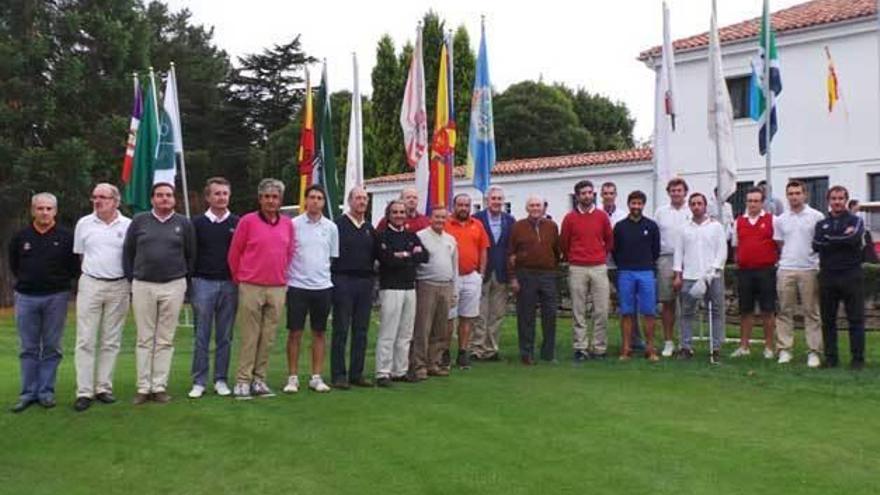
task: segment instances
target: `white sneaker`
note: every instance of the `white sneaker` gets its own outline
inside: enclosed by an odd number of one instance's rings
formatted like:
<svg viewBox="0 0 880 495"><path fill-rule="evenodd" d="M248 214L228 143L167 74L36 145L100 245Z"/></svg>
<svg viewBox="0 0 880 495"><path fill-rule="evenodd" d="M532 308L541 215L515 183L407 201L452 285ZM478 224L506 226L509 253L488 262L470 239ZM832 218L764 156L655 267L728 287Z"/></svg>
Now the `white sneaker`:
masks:
<svg viewBox="0 0 880 495"><path fill-rule="evenodd" d="M765 347L763 353L763 358L769 360L774 359L775 355L774 351L772 349L768 348Z"/></svg>
<svg viewBox="0 0 880 495"><path fill-rule="evenodd" d="M673 356L675 349L674 342L672 341L666 340L668 341L665 341L664 347L662 351L662 356L667 358Z"/></svg>
<svg viewBox="0 0 880 495"><path fill-rule="evenodd" d="M778 363L779 364L787 364L791 362L793 358L793 357L790 351L786 350L782 350L779 352Z"/></svg>
<svg viewBox="0 0 880 495"><path fill-rule="evenodd" d="M231 392L226 382L219 379L214 385L214 389L217 395L224 397L231 395Z"/></svg>
<svg viewBox="0 0 880 495"><path fill-rule="evenodd" d="M730 355L732 359L733 358L745 357L750 355L750 348L746 347L739 347Z"/></svg>
<svg viewBox="0 0 880 495"><path fill-rule="evenodd" d="M234 387L234 395L237 400L250 400L253 398L251 394L251 388L250 384L246 383L237 383Z"/></svg>
<svg viewBox="0 0 880 495"><path fill-rule="evenodd" d="M204 386L198 384L194 384L188 395L189 398L196 399L201 398L204 394L205 390Z"/></svg>
<svg viewBox="0 0 880 495"><path fill-rule="evenodd" d="M282 391L285 393L297 393L299 389L299 383L298 376L292 375L288 377L287 384L283 387Z"/></svg>
<svg viewBox="0 0 880 495"><path fill-rule="evenodd" d="M821 360L819 354L811 351L808 355L807 364L809 368L819 368L821 365Z"/></svg>
<svg viewBox="0 0 880 495"><path fill-rule="evenodd" d="M309 388L316 392L323 393L328 392L332 389L325 383L320 375L313 375L309 382Z"/></svg>
<svg viewBox="0 0 880 495"><path fill-rule="evenodd" d="M266 383L262 381L256 380L252 386L252 394L257 397L262 398L266 398L275 397L276 394L268 387Z"/></svg>

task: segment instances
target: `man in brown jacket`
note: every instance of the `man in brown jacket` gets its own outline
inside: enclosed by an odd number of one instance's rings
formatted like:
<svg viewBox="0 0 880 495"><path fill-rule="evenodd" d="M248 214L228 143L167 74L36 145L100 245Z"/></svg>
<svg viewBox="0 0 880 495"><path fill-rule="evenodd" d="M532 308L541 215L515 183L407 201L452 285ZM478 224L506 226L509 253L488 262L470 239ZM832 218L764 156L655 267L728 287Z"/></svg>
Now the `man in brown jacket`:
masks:
<svg viewBox="0 0 880 495"><path fill-rule="evenodd" d="M527 218L518 221L512 226L508 254L508 265L511 287L517 298L517 322L520 356L524 365L534 365L534 355L536 324L536 304L540 303L543 338L541 348L541 358L546 361L553 361L555 357L555 345L557 298L557 273L560 251L558 227L555 222L545 217L544 210L544 199L538 196L530 196L526 202Z"/></svg>

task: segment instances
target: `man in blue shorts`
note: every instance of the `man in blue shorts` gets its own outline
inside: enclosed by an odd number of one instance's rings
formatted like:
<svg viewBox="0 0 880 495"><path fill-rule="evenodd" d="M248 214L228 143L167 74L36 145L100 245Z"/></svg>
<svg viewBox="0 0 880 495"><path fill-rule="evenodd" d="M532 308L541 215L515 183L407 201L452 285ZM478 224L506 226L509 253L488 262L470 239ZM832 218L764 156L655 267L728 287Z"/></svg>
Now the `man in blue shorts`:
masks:
<svg viewBox="0 0 880 495"><path fill-rule="evenodd" d="M654 270L660 254L660 239L659 228L654 221L643 216L642 212L646 201L646 194L637 190L629 194L628 201L629 215L615 224L613 257L618 269L618 297L619 309L622 319L622 344L620 360L628 360L631 356L631 338L635 315L640 314L644 317L645 343L645 357L651 361L657 361L658 357L654 347L654 331L657 300Z"/></svg>

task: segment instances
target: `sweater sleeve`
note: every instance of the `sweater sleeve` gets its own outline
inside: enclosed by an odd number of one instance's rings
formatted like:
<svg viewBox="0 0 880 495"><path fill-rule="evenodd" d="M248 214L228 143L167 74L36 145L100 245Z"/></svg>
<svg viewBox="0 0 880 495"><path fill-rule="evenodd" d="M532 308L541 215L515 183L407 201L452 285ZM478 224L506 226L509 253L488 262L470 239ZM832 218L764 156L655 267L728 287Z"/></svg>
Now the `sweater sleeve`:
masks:
<svg viewBox="0 0 880 495"><path fill-rule="evenodd" d="M419 237L415 234L410 234L413 242L413 251L418 247L420 251L417 253L412 251L412 260L413 264L426 263L428 262L430 256L427 250L422 243Z"/></svg>
<svg viewBox="0 0 880 495"><path fill-rule="evenodd" d="M659 259L660 255L660 234L658 225L656 223L652 223L652 242L651 240L652 258L655 263Z"/></svg>
<svg viewBox="0 0 880 495"><path fill-rule="evenodd" d="M557 246L561 253L563 258L568 256L571 238L571 218L569 213L563 219L561 226L561 233L560 233Z"/></svg>
<svg viewBox="0 0 880 495"><path fill-rule="evenodd" d="M10 270L15 278L19 279L20 260L18 247L20 243L19 238L19 233L16 233L9 242L8 247L8 257Z"/></svg>
<svg viewBox="0 0 880 495"><path fill-rule="evenodd" d="M186 262L188 276L193 276L195 268L197 244L195 232L195 229L191 221L185 219L184 228L184 255Z"/></svg>
<svg viewBox="0 0 880 495"><path fill-rule="evenodd" d="M134 262L136 254L136 236L139 226L139 222L137 216L129 226L126 232L123 245L123 269L125 277L130 281L133 279L133 274Z"/></svg>
<svg viewBox="0 0 880 495"><path fill-rule="evenodd" d="M250 222L246 220L239 222L234 231L227 256L227 261L233 282L240 283L238 278L241 258L246 243Z"/></svg>

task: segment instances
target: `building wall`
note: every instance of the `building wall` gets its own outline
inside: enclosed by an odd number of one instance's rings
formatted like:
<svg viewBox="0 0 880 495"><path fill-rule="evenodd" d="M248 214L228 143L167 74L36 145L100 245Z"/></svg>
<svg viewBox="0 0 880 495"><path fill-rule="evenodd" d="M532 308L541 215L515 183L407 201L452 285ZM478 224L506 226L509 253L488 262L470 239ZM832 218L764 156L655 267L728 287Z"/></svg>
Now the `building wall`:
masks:
<svg viewBox="0 0 880 495"><path fill-rule="evenodd" d="M854 197L869 199L867 173L880 172L880 103L878 99L878 43L876 25L872 20L842 23L779 36L778 42L783 88L778 104L779 131L772 142L772 181L774 196L782 197L782 189L789 178L800 177L828 176L830 184L842 184L850 189ZM678 129L671 141L674 169L692 183L692 189L710 192L715 184L714 147L708 138L707 123L707 100L708 74L705 50L677 55L677 97ZM742 118L734 123L739 181L757 181L765 178L765 160L758 152L759 123ZM757 49L755 40L723 47L723 64L727 77L745 75L751 73L750 62ZM827 60L823 49L827 44L836 64L843 101L833 114L828 114L826 90Z"/></svg>
<svg viewBox="0 0 880 495"><path fill-rule="evenodd" d="M618 187L618 207L625 208L625 196L634 189L642 189L649 197L648 211L653 210L653 169L650 163L617 165L601 167L593 166L561 171L502 176L496 177L493 183L502 186L505 191L506 201L511 203L511 213L518 218L526 217L525 203L530 194L537 194L548 200L548 213L559 222L570 209L571 202L570 195L576 182L582 179L590 179L597 188L605 181L614 181ZM387 202L397 197L401 188L411 184L396 183L367 186L372 196L371 208L373 223L377 223L384 213ZM466 179L457 180L454 187L456 193L462 192L470 194L475 202L483 203L481 196Z"/></svg>

